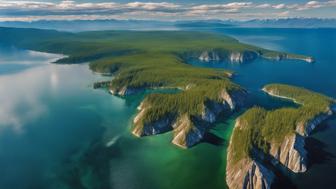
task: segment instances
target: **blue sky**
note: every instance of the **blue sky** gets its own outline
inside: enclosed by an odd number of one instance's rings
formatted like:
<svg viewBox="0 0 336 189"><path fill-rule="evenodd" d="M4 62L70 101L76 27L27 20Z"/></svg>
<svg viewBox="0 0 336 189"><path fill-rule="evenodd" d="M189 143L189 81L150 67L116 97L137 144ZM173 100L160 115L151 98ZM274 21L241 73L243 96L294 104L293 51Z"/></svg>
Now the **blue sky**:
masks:
<svg viewBox="0 0 336 189"><path fill-rule="evenodd" d="M78 20L83 19L87 20L104 19L139 19L162 20L182 20L205 19L227 19L244 20L255 19L278 18L299 17L336 18L336 0L323 0L315 1L293 0L278 1L272 0L268 1L260 0L231 1L227 0L139 0L114 0L112 1L104 0L14 0L0 0L0 21L23 21L46 20Z"/></svg>

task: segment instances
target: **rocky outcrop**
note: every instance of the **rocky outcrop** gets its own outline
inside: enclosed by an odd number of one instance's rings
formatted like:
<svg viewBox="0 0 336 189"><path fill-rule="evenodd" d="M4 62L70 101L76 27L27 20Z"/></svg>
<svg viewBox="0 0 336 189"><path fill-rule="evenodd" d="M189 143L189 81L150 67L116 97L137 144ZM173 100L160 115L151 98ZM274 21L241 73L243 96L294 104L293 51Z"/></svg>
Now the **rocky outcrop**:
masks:
<svg viewBox="0 0 336 189"><path fill-rule="evenodd" d="M307 122L306 123L302 122L299 123L296 128L296 132L301 135L304 136L309 136L314 129L325 120L329 118L333 113L333 111L331 109L327 111L328 112L322 114Z"/></svg>
<svg viewBox="0 0 336 189"><path fill-rule="evenodd" d="M315 60L313 57L299 56L284 54L278 54L274 56L272 56L262 55L262 57L267 59L279 61L284 60L299 60L304 61L308 63L312 63L316 61Z"/></svg>
<svg viewBox="0 0 336 189"><path fill-rule="evenodd" d="M230 189L270 189L272 184L275 180L275 176L273 172L267 168L261 163L259 163L264 157L259 155L261 153L254 153L255 157L254 158L246 157L242 159L237 162L234 161L233 154L234 154L232 142L232 137L231 137L229 145L227 152L227 157L226 178L226 182ZM238 118L235 125L234 130L239 129L245 129Z"/></svg>
<svg viewBox="0 0 336 189"><path fill-rule="evenodd" d="M293 135L286 136L284 140L280 144L272 143L271 146L269 153L274 159L272 161L273 164L276 165L279 163L290 170L295 173L304 172L307 170L307 152L305 148L304 149L305 144L305 140L304 137L298 134L291 134Z"/></svg>
<svg viewBox="0 0 336 189"><path fill-rule="evenodd" d="M172 143L182 148L188 148L200 142L203 138L206 132L209 128L209 124L200 124L197 122L193 121L191 117L186 114L185 114L181 116L180 116L173 125L173 138Z"/></svg>
<svg viewBox="0 0 336 189"><path fill-rule="evenodd" d="M212 51L205 51L200 54L198 59L201 61L207 62L214 61L220 61L221 59L218 52Z"/></svg>
<svg viewBox="0 0 336 189"><path fill-rule="evenodd" d="M303 172L307 171L307 152L305 148L305 138L297 133L285 137L285 138L280 144L276 143L270 144L270 149L268 154L253 153L250 157L245 158L236 163L232 161L232 148L231 141L228 150L227 160L226 179L229 188L237 189L248 188L259 189L270 188L275 180L274 172L263 164L258 162L264 162L265 158L268 158L272 164L277 168L280 163L280 167L285 167L292 171L296 173ZM241 126L239 121L237 121L235 127L236 130Z"/></svg>
<svg viewBox="0 0 336 189"><path fill-rule="evenodd" d="M116 95L123 96L135 94L143 91L145 89L143 88L137 88L125 86L119 89L116 89L111 87L109 90L109 91L112 95Z"/></svg>
<svg viewBox="0 0 336 189"><path fill-rule="evenodd" d="M226 172L227 176L226 175L227 185L228 185L230 189L270 189L272 184L274 181L275 177L274 173L265 167L260 163L254 160L248 159L243 159L232 167L228 167Z"/></svg>
<svg viewBox="0 0 336 189"><path fill-rule="evenodd" d="M187 54L188 58L196 56L200 61L205 62L209 62L214 61L216 62L225 61L233 63L243 63L255 60L256 58L261 57L267 59L269 59L279 61L288 59L293 60L299 60L304 61L309 63L313 63L315 61L313 57L300 56L290 55L283 53L284 54L279 53L271 56L260 54L259 52L253 51L232 51L232 52L217 50L207 50L197 54L193 53Z"/></svg>
<svg viewBox="0 0 336 189"><path fill-rule="evenodd" d="M301 173L306 171L308 166L308 153L305 147L305 140L317 126L323 121L330 117L336 110L336 106L333 100L329 99L331 105L326 107L326 110L309 120L297 123L295 131L291 134L287 134L280 142L274 141L276 140L267 141L269 148L265 151L262 152L257 150L255 146L251 147L253 152L237 162L233 162L232 159L232 138L228 149L228 163L226 171L227 174L226 179L230 188L252 188L257 189L270 187L274 181L273 176L272 169L266 168L270 166L274 168L285 168L290 171L296 173ZM280 91L275 88L263 88L264 91L270 95L282 98L290 99L297 103L295 99L284 96L281 95ZM238 118L235 125L234 132L238 129L242 129L247 128L244 126L254 127L256 126L247 124L246 120L242 121ZM308 105L301 103L302 107ZM325 97L327 101L329 98Z"/></svg>
<svg viewBox="0 0 336 189"><path fill-rule="evenodd" d="M233 111L241 107L244 103L246 96L246 92L243 90L238 90L233 92L229 93L225 91L220 92L219 96L220 96L222 100L221 102L209 101L205 102L203 106L203 111L198 115L190 115L186 113L180 114L177 112L170 112L169 114L149 123L143 123L142 118L146 115L146 111L150 109L150 104L146 104L142 103L139 107L139 112L134 119L134 127L132 132L134 135L139 137L158 134L172 130L173 130L173 138L172 143L180 147L184 148L188 148L200 142L203 138L208 130L210 129L211 123L215 122L219 114L224 111Z"/></svg>
<svg viewBox="0 0 336 189"><path fill-rule="evenodd" d="M172 121L173 121L173 117L168 115L154 122L150 123L142 124L142 118L146 113L147 109L151 107L145 107L144 103L141 103L138 107L139 112L133 121L134 125L137 125L137 127L134 127L132 133L133 134L138 137L154 135L169 131L170 130L173 128L170 126Z"/></svg>
<svg viewBox="0 0 336 189"><path fill-rule="evenodd" d="M198 55L198 59L201 61L205 62L216 61L226 61L234 63L243 63L249 61L251 61L255 59L259 56L256 52L252 51L238 52L240 51L234 52L224 52L213 50L211 51L204 51L199 54L201 55Z"/></svg>

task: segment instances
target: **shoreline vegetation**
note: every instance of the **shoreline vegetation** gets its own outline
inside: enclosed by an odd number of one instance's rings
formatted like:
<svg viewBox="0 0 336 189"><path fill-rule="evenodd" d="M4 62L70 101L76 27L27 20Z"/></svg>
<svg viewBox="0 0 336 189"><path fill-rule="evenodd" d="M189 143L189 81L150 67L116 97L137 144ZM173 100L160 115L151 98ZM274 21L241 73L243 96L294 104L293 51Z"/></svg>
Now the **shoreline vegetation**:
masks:
<svg viewBox="0 0 336 189"><path fill-rule="evenodd" d="M161 88L172 89L178 89L173 93L163 93L157 92L147 94L138 108L138 112L133 121L132 134L139 137L153 135L172 131L172 143L182 148L189 148L201 142L206 134L220 115L233 113L245 107L248 92L242 87L230 80L234 73L227 70L195 67L187 63L189 59L196 59L205 63L212 61L244 63L260 58L264 58L279 61L286 59L301 60L310 63L315 61L312 57L273 51L241 43L237 40L227 36L210 33L183 31L103 31L73 33L50 30L7 28L0 28L1 43L25 49L58 54L63 54L67 56L54 62L60 64L68 64L90 62L89 66L92 71L111 75L114 79L95 83L93 88L106 88L114 95L124 96ZM335 110L335 100L317 93L301 88L279 84L272 84L264 87L263 91L273 96L290 99L299 104L299 108L282 108L268 111L260 107L251 108L238 118L231 138L228 150L227 182L230 188L243 188L249 186L253 188L270 188L275 178L273 171L269 167L283 166L294 172L304 172L307 168L307 153L304 148L304 140L319 123L329 117Z"/></svg>
<svg viewBox="0 0 336 189"><path fill-rule="evenodd" d="M307 152L305 148L305 139L320 123L328 118L336 112L336 100L318 93L303 88L280 84L270 84L263 87L263 91L272 96L279 98L285 98L291 100L300 105L298 108L283 108L272 110L266 110L260 107L251 108L238 118L230 141L227 157L228 161L226 180L230 188L244 188L248 185L255 186L252 188L270 188L275 181L275 174L273 170L283 167L291 172L298 173L307 171L308 161Z"/></svg>

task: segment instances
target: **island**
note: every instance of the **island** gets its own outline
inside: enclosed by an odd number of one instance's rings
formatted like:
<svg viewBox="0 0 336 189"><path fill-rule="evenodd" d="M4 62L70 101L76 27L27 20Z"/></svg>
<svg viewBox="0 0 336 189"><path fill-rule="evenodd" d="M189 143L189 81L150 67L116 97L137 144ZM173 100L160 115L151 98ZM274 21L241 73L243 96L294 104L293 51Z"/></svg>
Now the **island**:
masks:
<svg viewBox="0 0 336 189"><path fill-rule="evenodd" d="M277 177L275 177L274 170L284 168L294 173L306 172L307 168L307 152L305 148L305 140L318 125L336 112L336 101L329 97L303 88L281 84L270 84L265 86L262 90L268 94L275 97L288 99L300 105L298 108L282 108L273 110L269 110L259 107L252 108L247 111L237 119L228 149L227 159L226 178L227 183L230 188L271 188Z"/></svg>

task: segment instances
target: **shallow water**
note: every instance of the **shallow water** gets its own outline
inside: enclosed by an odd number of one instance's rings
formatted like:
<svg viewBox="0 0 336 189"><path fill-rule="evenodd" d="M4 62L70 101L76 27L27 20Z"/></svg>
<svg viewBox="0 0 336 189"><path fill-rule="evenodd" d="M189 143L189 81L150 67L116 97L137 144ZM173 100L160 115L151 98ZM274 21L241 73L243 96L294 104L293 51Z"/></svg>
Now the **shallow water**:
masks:
<svg viewBox="0 0 336 189"><path fill-rule="evenodd" d="M189 150L181 150L170 143L171 133L157 136L138 139L130 135L131 120L136 111L136 107L140 102L144 95L132 96L124 99L110 95L104 90L92 90L92 84L96 81L111 79L90 72L87 64L77 65L58 65L49 63L61 57L57 55L12 49L1 48L1 70L15 65L19 68L14 71L5 71L0 77L0 101L2 105L0 113L0 174L4 176L0 177L0 188L122 188L190 188L196 184L200 189L209 186L216 188L225 188L224 176L225 166L225 141L229 138L234 118L219 124L213 132L223 137L224 145L214 145L205 143Z"/></svg>
<svg viewBox="0 0 336 189"><path fill-rule="evenodd" d="M87 64L77 65L58 65L49 64L60 56L21 50L10 48L0 48L0 175L0 188L22 189L27 188L131 188L225 188L225 163L227 142L233 129L234 119L240 114L232 115L227 119L219 121L211 132L218 137L210 137L209 142L202 143L188 150L179 149L170 143L171 133L151 137L135 138L130 134L131 122L137 107L144 95L142 94L125 98L121 98L109 95L106 90L94 90L91 85L96 81L111 79L92 73ZM206 66L228 68L236 71L238 75L233 79L244 86L253 94L255 103L270 108L293 105L291 103L266 96L260 92L260 86L270 82L282 82L306 87L336 97L336 81L333 77L336 43L335 30L291 30L228 29L214 31L228 33L246 42L277 50L312 55L318 60L314 65L298 61L273 62L261 59L244 65L222 64L210 64ZM333 139L336 135L335 121L330 119L322 130L312 136L323 145L323 152L317 150L317 153L326 158L312 165L307 173L293 177L300 188L315 188L319 186L331 186L335 164L336 145Z"/></svg>

